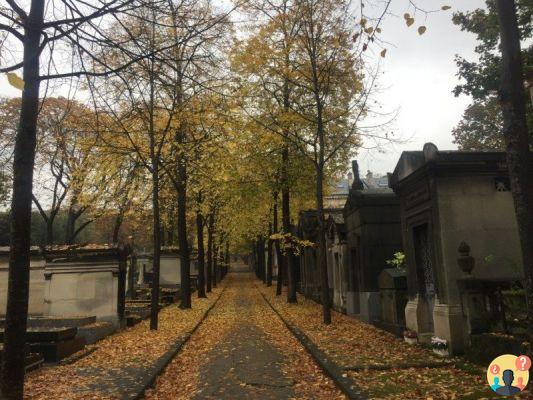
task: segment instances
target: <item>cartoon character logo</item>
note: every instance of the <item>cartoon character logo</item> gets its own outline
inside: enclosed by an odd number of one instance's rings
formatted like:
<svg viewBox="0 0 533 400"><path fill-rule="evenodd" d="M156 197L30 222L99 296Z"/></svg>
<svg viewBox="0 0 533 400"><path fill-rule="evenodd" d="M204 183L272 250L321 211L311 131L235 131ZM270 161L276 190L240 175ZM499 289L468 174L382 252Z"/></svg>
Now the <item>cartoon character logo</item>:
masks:
<svg viewBox="0 0 533 400"><path fill-rule="evenodd" d="M494 359L489 366L487 370L487 380L490 387L498 394L504 396L511 396L521 392L527 386L529 379L529 370L531 366L531 359L527 356L523 355L517 356L509 354L505 354Z"/></svg>

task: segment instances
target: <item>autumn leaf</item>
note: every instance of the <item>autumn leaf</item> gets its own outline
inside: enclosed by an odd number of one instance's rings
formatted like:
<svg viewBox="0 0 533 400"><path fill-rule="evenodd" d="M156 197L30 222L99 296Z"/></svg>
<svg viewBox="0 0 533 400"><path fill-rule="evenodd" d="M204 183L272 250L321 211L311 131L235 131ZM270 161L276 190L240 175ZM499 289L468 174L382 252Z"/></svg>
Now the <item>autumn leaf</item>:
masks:
<svg viewBox="0 0 533 400"><path fill-rule="evenodd" d="M414 24L415 21L414 18L410 17L411 18L406 19L406 23L408 27L409 27Z"/></svg>
<svg viewBox="0 0 533 400"><path fill-rule="evenodd" d="M21 78L16 74L12 72L6 73L8 81L10 85L20 90L23 90L24 88L24 82L22 78Z"/></svg>
<svg viewBox="0 0 533 400"><path fill-rule="evenodd" d="M421 26L418 28L418 32L420 36L421 35L425 33L426 32L426 28L425 26Z"/></svg>
<svg viewBox="0 0 533 400"><path fill-rule="evenodd" d="M380 53L381 57L385 58L387 50L388 49L383 49Z"/></svg>
<svg viewBox="0 0 533 400"><path fill-rule="evenodd" d="M407 20L412 17L410 15L409 13L405 13L404 15L404 19Z"/></svg>
<svg viewBox="0 0 533 400"><path fill-rule="evenodd" d="M445 5L440 8L445 11L451 9L451 6Z"/></svg>

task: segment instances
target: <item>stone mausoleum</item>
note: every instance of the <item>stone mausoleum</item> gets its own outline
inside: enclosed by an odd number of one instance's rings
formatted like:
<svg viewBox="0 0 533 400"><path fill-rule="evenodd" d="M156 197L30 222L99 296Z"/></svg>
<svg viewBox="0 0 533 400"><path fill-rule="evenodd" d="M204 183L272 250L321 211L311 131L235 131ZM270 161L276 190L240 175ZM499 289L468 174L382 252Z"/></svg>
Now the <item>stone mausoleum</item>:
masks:
<svg viewBox="0 0 533 400"><path fill-rule="evenodd" d="M383 269L389 267L386 261L392 258L394 253L401 250L400 210L398 197L384 184L380 184L384 180L375 180L368 176L365 180L360 178L357 161L352 161L352 167L354 179L343 211L347 245L348 263L347 314L352 315L357 315L363 320L370 323L380 319L381 313L380 297L378 277Z"/></svg>
<svg viewBox="0 0 533 400"><path fill-rule="evenodd" d="M434 336L447 340L450 354L461 353L468 344L472 314L463 298L460 282L469 274L469 281L516 281L522 278L522 264L519 240L512 196L510 191L505 152L476 152L440 151L434 144L426 143L421 151L409 151L403 152L394 171L389 177L389 185L400 198L403 247L406 255L408 298L405 314L407 328L417 332L419 342L428 342ZM464 266L464 258L469 260L470 267Z"/></svg>

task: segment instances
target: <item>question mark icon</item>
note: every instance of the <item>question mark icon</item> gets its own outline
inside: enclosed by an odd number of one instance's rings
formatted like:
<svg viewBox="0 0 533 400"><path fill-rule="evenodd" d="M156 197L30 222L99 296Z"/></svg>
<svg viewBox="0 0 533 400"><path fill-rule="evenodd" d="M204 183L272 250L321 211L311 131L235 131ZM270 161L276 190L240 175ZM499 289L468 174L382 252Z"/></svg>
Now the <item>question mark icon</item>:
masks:
<svg viewBox="0 0 533 400"><path fill-rule="evenodd" d="M499 365L495 364L494 364L490 366L490 370L492 374L496 375L499 374L500 370L500 369Z"/></svg>
<svg viewBox="0 0 533 400"><path fill-rule="evenodd" d="M531 360L528 356L524 355L519 355L521 356L518 356L515 362L515 365L518 371L528 371L531 366Z"/></svg>

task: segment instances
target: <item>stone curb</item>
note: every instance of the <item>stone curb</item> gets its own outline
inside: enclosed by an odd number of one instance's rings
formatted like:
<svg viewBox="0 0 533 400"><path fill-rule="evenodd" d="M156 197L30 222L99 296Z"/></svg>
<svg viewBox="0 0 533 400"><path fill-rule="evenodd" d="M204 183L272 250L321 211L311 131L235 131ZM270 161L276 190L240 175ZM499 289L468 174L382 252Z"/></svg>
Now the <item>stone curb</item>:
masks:
<svg viewBox="0 0 533 400"><path fill-rule="evenodd" d="M263 293L258 289L260 294L270 307L278 316L289 330L309 353L321 368L335 383L344 394L351 400L367 400L368 398L358 387L352 379L348 377L344 377L345 374L342 368L328 358L326 354L321 350L299 329L288 322L276 309L269 301Z"/></svg>
<svg viewBox="0 0 533 400"><path fill-rule="evenodd" d="M124 394L123 399L127 399L138 400L144 398L145 391L154 385L156 379L164 370L172 360L179 352L188 341L192 335L207 317L211 310L215 307L226 288L225 284L219 295L213 303L205 312L202 317L191 330L175 342L168 351L155 362L150 369L145 377L137 383L137 387L133 388L132 389L130 394Z"/></svg>

